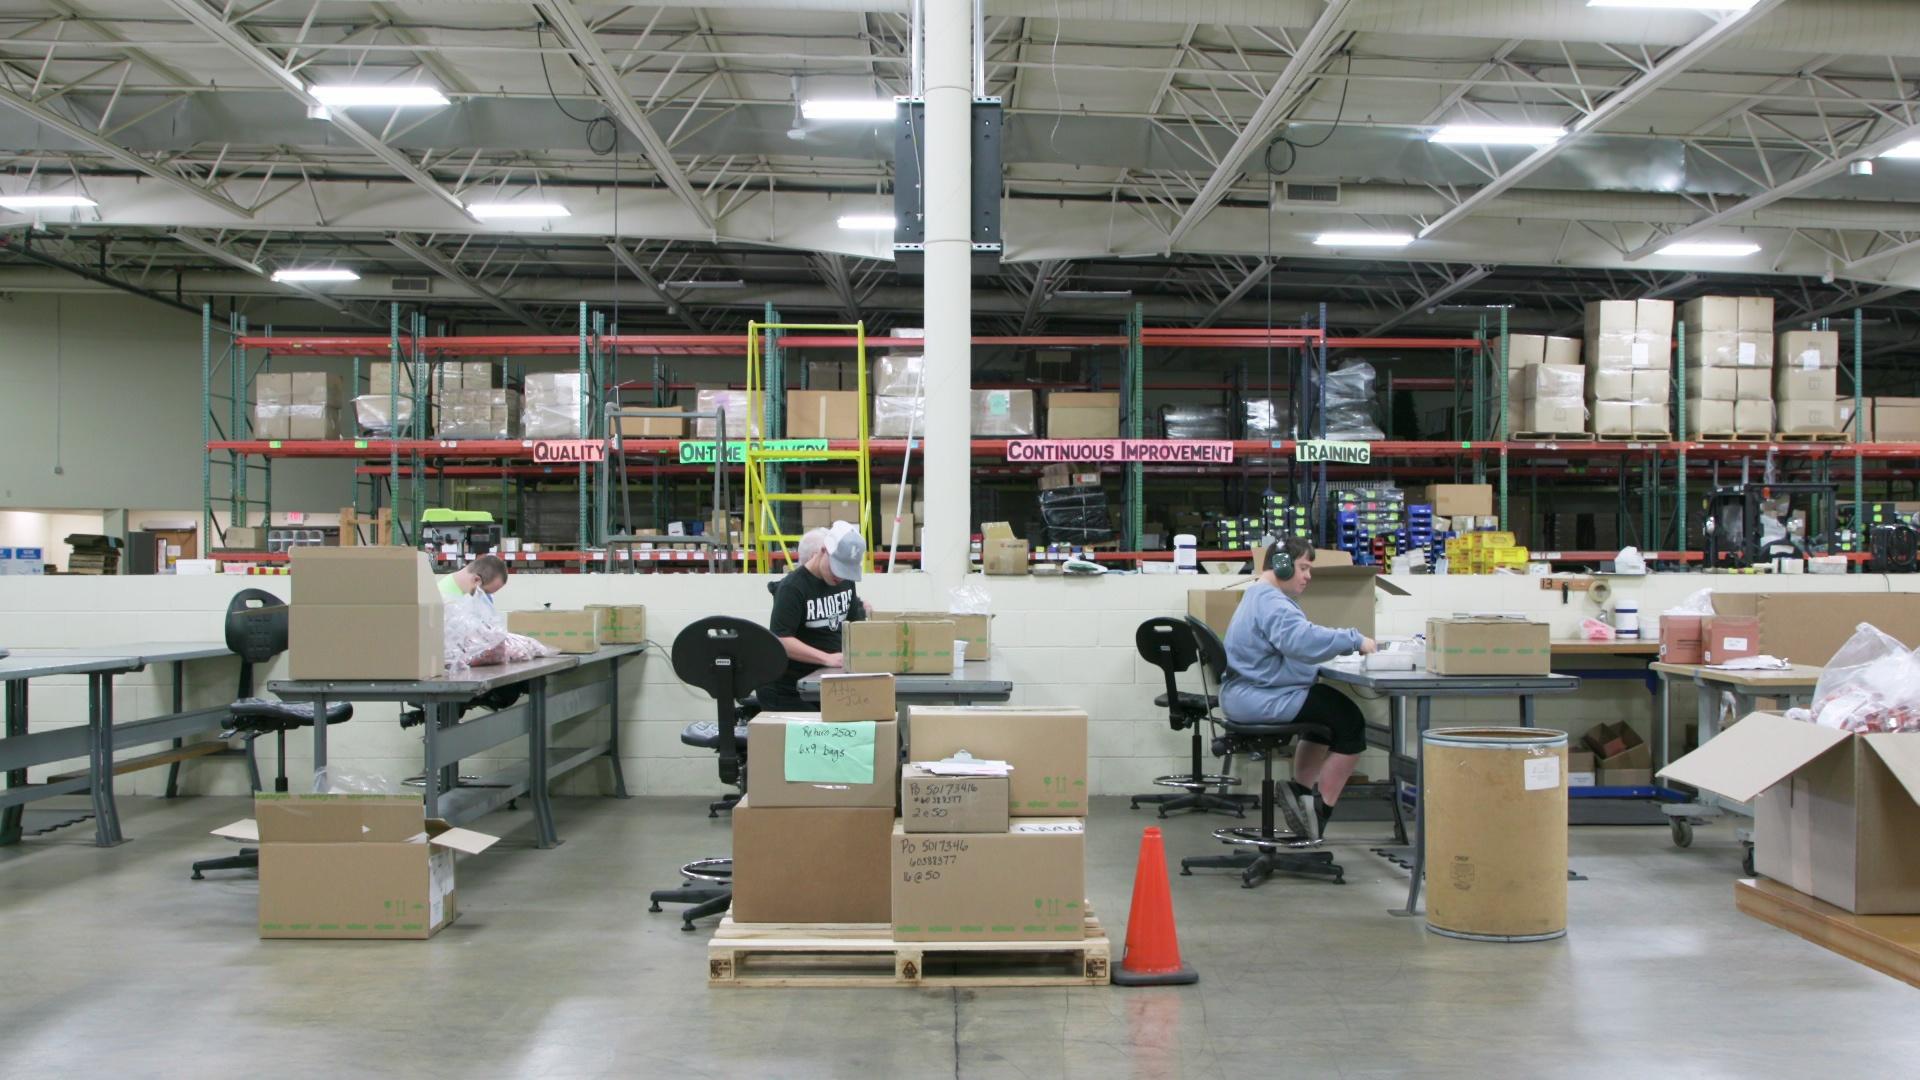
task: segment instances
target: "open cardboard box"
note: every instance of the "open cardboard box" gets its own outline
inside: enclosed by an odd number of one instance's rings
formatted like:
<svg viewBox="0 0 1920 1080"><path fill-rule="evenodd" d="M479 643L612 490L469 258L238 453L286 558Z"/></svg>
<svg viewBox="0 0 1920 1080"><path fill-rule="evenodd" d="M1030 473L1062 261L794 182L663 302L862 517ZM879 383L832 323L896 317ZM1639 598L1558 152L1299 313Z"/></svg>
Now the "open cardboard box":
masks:
<svg viewBox="0 0 1920 1080"><path fill-rule="evenodd" d="M1410 594L1372 567L1355 566L1349 553L1335 549L1316 549L1313 558L1312 582L1299 601L1303 611L1316 624L1330 628L1355 628L1368 637L1375 636L1375 593L1402 596ZM1200 618L1224 640L1231 619L1247 591L1243 584L1224 589L1194 589L1188 593L1188 614ZM1263 572L1264 548L1254 549L1256 572Z"/></svg>
<svg viewBox="0 0 1920 1080"><path fill-rule="evenodd" d="M1738 593L1715 590L1713 601L1716 616L1755 616L1759 621L1758 652L1809 665L1825 665L1854 632L1859 623L1866 622L1907 643L1920 643L1920 607L1904 594L1846 593L1842 598L1827 592Z"/></svg>

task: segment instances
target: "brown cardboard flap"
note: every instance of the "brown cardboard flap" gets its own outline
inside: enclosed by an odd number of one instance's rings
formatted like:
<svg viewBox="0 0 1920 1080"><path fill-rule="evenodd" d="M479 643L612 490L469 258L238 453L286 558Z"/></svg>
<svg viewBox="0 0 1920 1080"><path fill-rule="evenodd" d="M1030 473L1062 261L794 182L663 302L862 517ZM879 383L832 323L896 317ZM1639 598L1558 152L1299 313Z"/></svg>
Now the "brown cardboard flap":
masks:
<svg viewBox="0 0 1920 1080"><path fill-rule="evenodd" d="M1660 772L1660 776L1741 801L1748 801L1851 737L1851 733L1793 720L1773 713L1754 712Z"/></svg>
<svg viewBox="0 0 1920 1080"><path fill-rule="evenodd" d="M1877 733L1862 735L1862 739L1871 747L1915 802L1920 804L1920 738L1911 733Z"/></svg>
<svg viewBox="0 0 1920 1080"><path fill-rule="evenodd" d="M244 842L259 842L259 828L255 819L249 818L234 822L211 831L211 835Z"/></svg>
<svg viewBox="0 0 1920 1080"><path fill-rule="evenodd" d="M424 810L418 795L277 794L263 793L256 796L256 816L259 838L264 843L404 843L424 830Z"/></svg>

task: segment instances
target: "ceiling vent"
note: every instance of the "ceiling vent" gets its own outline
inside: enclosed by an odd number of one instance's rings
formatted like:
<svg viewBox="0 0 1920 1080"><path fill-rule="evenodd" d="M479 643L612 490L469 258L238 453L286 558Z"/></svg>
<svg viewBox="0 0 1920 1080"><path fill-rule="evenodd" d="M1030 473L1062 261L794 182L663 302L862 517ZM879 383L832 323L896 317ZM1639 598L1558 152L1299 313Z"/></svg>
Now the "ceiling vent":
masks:
<svg viewBox="0 0 1920 1080"><path fill-rule="evenodd" d="M425 276L403 276L395 275L390 280L390 290L395 293L416 294L430 294L432 290L432 278Z"/></svg>
<svg viewBox="0 0 1920 1080"><path fill-rule="evenodd" d="M1334 184L1288 183L1283 184L1282 201L1287 203L1336 204L1340 203L1340 185Z"/></svg>

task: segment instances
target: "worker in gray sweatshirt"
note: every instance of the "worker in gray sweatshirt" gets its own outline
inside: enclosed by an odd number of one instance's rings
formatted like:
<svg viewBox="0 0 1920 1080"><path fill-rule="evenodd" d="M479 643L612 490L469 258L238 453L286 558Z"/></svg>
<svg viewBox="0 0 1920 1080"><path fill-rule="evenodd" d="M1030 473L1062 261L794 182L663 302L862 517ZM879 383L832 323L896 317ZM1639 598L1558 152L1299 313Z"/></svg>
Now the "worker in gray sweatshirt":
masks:
<svg viewBox="0 0 1920 1080"><path fill-rule="evenodd" d="M1228 719L1243 724L1310 722L1326 726L1331 737L1305 736L1293 756L1293 777L1287 784L1318 838L1323 832L1365 746L1365 719L1356 703L1336 688L1317 682L1318 665L1341 654L1375 652L1375 642L1355 629L1322 627L1309 620L1297 601L1313 579L1313 548L1307 540L1293 536L1268 545L1265 569L1235 611L1224 639L1230 668L1222 685L1221 704Z"/></svg>

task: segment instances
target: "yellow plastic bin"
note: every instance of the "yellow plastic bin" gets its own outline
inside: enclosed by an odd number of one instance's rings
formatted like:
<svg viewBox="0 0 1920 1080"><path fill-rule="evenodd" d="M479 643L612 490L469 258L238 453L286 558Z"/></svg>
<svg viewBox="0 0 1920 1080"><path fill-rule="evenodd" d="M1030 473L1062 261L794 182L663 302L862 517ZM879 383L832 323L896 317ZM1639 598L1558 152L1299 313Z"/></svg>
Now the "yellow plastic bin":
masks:
<svg viewBox="0 0 1920 1080"><path fill-rule="evenodd" d="M1426 856L1428 930L1445 936L1482 941L1515 942L1557 939L1566 934L1568 842L1567 734L1539 728L1481 727L1434 729L1423 735Z"/></svg>

